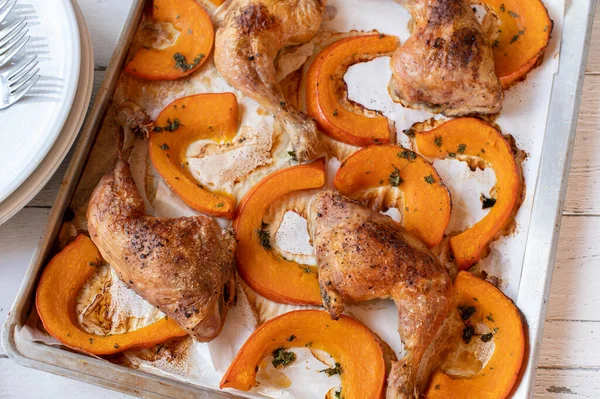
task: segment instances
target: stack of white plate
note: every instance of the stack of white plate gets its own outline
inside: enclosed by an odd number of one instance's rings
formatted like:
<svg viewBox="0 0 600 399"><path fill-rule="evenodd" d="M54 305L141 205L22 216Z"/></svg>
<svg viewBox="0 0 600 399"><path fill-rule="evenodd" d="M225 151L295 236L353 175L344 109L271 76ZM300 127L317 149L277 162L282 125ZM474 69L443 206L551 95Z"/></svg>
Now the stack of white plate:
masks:
<svg viewBox="0 0 600 399"><path fill-rule="evenodd" d="M9 23L23 16L27 17L30 40L15 62L22 57L38 56L41 77L37 84L21 101L5 110L0 110L0 225L21 209L35 196L54 174L75 140L83 122L91 96L93 80L93 53L89 34L83 17L76 3L69 0L19 0L5 23Z"/></svg>

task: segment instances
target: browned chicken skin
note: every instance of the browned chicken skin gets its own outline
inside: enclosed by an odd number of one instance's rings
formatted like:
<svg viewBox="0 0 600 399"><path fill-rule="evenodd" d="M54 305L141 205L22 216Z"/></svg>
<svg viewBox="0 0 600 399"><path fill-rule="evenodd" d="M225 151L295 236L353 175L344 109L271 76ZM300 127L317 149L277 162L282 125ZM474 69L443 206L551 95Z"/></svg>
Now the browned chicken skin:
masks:
<svg viewBox="0 0 600 399"><path fill-rule="evenodd" d="M120 279L146 300L172 318L198 341L210 341L220 333L229 307L235 301L235 271L234 262L235 240L230 232L223 231L214 220L203 216L185 217L174 219L144 216L144 203L136 188L128 163L118 160L114 169L103 177L90 198L87 215L89 233L103 257L116 271Z"/></svg>
<svg viewBox="0 0 600 399"><path fill-rule="evenodd" d="M388 381L387 398L408 398L419 397L415 384L421 358L448 314L452 300L452 282L446 270L425 245L390 218L366 208L333 192L328 191L318 194L311 207L313 238L319 270L319 282L324 305L334 319L340 316L346 303L355 303L381 298L390 298L394 300L399 316L399 330L407 355L398 362L393 362Z"/></svg>
<svg viewBox="0 0 600 399"><path fill-rule="evenodd" d="M220 11L222 20L216 33L215 44L215 66L229 83L257 101L282 123L290 139L297 158L301 162L319 157L320 151L316 124L311 118L287 103L280 85L277 81L274 62L279 51L286 46L303 44L312 39L319 29L326 0L229 0Z"/></svg>
<svg viewBox="0 0 600 399"><path fill-rule="evenodd" d="M436 111L440 111L449 116L456 116L477 113L486 114L499 113L502 107L503 93L500 82L495 73L495 66L491 47L481 25L477 20L468 0L396 0L411 12L414 23L411 36L394 54L391 61L392 75L389 90L393 99L407 106L424 107Z"/></svg>

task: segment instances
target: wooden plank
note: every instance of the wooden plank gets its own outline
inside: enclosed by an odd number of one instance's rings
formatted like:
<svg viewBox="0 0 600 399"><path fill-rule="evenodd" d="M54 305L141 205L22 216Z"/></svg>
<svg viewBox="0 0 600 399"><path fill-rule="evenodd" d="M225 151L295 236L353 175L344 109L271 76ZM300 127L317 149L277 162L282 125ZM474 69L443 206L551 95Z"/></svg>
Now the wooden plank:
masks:
<svg viewBox="0 0 600 399"><path fill-rule="evenodd" d="M600 370L577 369L573 370L539 369L537 374L534 394L534 398L539 399L564 399L587 398L600 398Z"/></svg>
<svg viewBox="0 0 600 399"><path fill-rule="evenodd" d="M0 227L0 269L2 273L0 280L0 330L4 323L17 293L31 257L43 232L50 210L46 209L29 208L21 211L14 217ZM0 354L5 354L4 350L0 345Z"/></svg>
<svg viewBox="0 0 600 399"><path fill-rule="evenodd" d="M600 247L597 241L600 234L600 217L584 217L564 216L562 222L556 263L551 290L547 315L547 319L562 320L581 320L600 321L600 291L597 286L600 279Z"/></svg>
<svg viewBox="0 0 600 399"><path fill-rule="evenodd" d="M134 397L78 381L21 366L6 358L0 358L0 398L40 399L41 398L48 399L71 398L84 397L87 399L129 399Z"/></svg>
<svg viewBox="0 0 600 399"><path fill-rule="evenodd" d="M600 336L600 322L588 321L563 321L551 320L546 322L543 337L539 362L539 367L546 368L595 368L600 369L600 346L598 343L598 336Z"/></svg>

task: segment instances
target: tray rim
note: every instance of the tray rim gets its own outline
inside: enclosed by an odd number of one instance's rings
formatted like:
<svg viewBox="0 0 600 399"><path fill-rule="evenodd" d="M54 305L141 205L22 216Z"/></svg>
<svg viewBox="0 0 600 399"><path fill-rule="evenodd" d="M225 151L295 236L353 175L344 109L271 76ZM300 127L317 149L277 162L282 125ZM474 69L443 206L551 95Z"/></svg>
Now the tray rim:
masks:
<svg viewBox="0 0 600 399"><path fill-rule="evenodd" d="M528 340L527 363L520 376L520 382L513 393L513 397L528 397L532 396L556 252L579 109L596 0L572 1L567 0L560 49L559 69L554 78L540 166L535 192L524 259L524 263L534 265L523 269L516 303L527 319ZM170 377L161 376L117 365L104 360L22 339L16 332L21 320L25 320L34 296L36 283L59 230L63 215L73 195L109 104L146 0L134 0L118 40L93 106L87 117L65 176L43 234L31 260L19 291L2 331L2 343L9 357L19 364L133 395L151 398L234 398L234 394L204 388Z"/></svg>

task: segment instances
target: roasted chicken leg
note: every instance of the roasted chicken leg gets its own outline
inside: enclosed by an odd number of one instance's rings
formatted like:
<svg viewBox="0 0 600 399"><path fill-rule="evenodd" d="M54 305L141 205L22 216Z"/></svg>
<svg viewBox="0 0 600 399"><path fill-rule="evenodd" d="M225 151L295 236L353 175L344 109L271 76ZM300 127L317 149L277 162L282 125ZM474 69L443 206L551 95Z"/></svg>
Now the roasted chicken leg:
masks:
<svg viewBox="0 0 600 399"><path fill-rule="evenodd" d="M500 82L495 73L495 67L491 45L475 15L468 0L396 0L409 10L413 18L412 36L395 52L391 60L392 78L389 88L391 96L395 101L411 107L425 108L451 116L479 113L484 114L499 113L502 107L503 93Z"/></svg>
<svg viewBox="0 0 600 399"><path fill-rule="evenodd" d="M399 316L399 330L406 352L405 358L393 363L388 380L387 399L419 397L415 384L422 357L449 312L452 301L452 282L446 270L425 245L390 218L373 211L330 191L319 193L311 206L311 226L319 271L319 282L324 305L334 319L340 316L346 303L356 303L381 298L390 298L394 300Z"/></svg>
<svg viewBox="0 0 600 399"><path fill-rule="evenodd" d="M128 163L118 160L114 169L103 177L90 198L87 214L88 228L91 238L104 258L116 271L122 281L150 303L156 306L199 341L210 341L220 333L229 307L234 302L236 293L234 263L235 240L231 232L222 230L214 220L204 216L186 217L173 219L144 216L144 202L136 188Z"/></svg>
<svg viewBox="0 0 600 399"><path fill-rule="evenodd" d="M316 124L311 118L287 103L280 85L277 81L274 62L279 51L286 46L303 44L313 38L320 26L325 5L325 0L231 0L220 10L221 23L216 33L215 44L215 66L232 86L240 90L258 102L283 124L285 131L289 136L297 159L302 162L318 157L320 153Z"/></svg>

